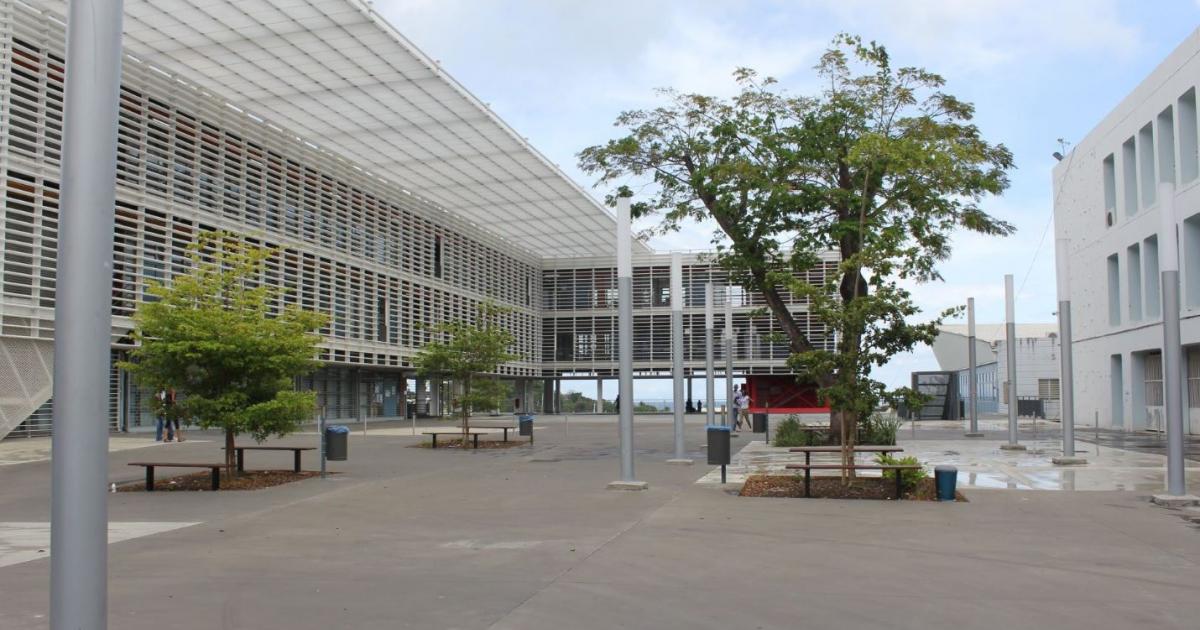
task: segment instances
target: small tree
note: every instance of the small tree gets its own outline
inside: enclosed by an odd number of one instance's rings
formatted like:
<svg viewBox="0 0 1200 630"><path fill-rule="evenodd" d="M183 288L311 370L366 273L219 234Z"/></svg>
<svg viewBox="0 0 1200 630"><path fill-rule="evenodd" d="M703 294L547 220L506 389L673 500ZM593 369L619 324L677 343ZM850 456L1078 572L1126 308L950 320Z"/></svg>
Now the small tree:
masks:
<svg viewBox="0 0 1200 630"><path fill-rule="evenodd" d="M173 389L182 394L175 412L193 420L202 428L221 428L225 435L227 475L235 475L235 437L248 432L259 443L271 435L284 436L313 415L316 394L294 390L294 379L320 366L314 358L320 337L313 332L326 322L324 315L280 304L283 290L261 282L266 263L277 251L242 242L237 236L226 232L205 232L189 250L192 266L188 273L174 277L170 284L152 283L148 291L152 297L137 307L133 337L140 345L131 352L131 360L119 364L134 375L138 383L156 390Z"/></svg>
<svg viewBox="0 0 1200 630"><path fill-rule="evenodd" d="M500 325L500 319L511 310L485 301L478 308L474 322L453 321L441 324L432 328L437 338L421 348L414 360L418 373L424 376L449 377L461 385L462 391L455 403L461 413L462 444L465 448L469 435L469 419L473 410L493 409L504 392L498 381L490 377L501 364L519 358L508 351L514 340L513 334Z"/></svg>

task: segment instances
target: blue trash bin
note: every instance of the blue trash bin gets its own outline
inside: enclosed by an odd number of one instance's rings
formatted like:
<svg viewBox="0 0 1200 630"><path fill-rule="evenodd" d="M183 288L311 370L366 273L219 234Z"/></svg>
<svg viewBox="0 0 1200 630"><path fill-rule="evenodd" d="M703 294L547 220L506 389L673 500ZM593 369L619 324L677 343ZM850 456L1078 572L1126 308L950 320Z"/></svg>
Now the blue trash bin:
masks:
<svg viewBox="0 0 1200 630"><path fill-rule="evenodd" d="M953 466L942 465L935 467L935 482L937 493L937 497L939 501L955 501L957 469Z"/></svg>

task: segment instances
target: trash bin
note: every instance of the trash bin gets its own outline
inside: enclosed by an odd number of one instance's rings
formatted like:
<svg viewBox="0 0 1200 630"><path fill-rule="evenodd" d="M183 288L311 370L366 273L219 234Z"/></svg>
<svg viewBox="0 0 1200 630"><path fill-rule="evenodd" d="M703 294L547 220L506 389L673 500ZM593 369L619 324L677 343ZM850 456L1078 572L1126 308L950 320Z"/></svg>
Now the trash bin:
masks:
<svg viewBox="0 0 1200 630"><path fill-rule="evenodd" d="M707 443L707 463L710 465L728 465L730 462L730 450L731 428L727 426L717 425L706 425Z"/></svg>
<svg viewBox="0 0 1200 630"><path fill-rule="evenodd" d="M937 493L937 497L939 501L955 501L957 468L953 466L941 465L935 467L935 482Z"/></svg>
<svg viewBox="0 0 1200 630"><path fill-rule="evenodd" d="M765 433L767 429L767 421L768 417L766 413L755 413L752 417L752 429L753 433Z"/></svg>
<svg viewBox="0 0 1200 630"><path fill-rule="evenodd" d="M348 436L350 433L350 429L343 425L332 425L325 428L325 452L326 460L333 461L343 461L347 460L348 454Z"/></svg>
<svg viewBox="0 0 1200 630"><path fill-rule="evenodd" d="M533 432L533 426L534 416L531 414L522 414L518 416L518 434L521 436L532 436Z"/></svg>

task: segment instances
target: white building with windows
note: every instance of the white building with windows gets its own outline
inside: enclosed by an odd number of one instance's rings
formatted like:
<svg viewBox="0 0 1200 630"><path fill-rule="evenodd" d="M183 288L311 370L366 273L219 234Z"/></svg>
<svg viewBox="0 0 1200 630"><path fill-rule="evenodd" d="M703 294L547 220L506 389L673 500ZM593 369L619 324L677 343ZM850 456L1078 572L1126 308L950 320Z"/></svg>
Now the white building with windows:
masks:
<svg viewBox="0 0 1200 630"><path fill-rule="evenodd" d="M1056 324L1018 324L1016 328L1017 396L1019 400L1039 400L1046 419L1060 418L1059 395L1059 343ZM1005 323L994 324L977 324L976 329L976 350L978 409L980 413L1008 413L1008 371L1006 331ZM963 401L969 400L969 340L967 326L963 324L947 324L940 327L932 348L941 370L956 372L958 379L958 396Z"/></svg>
<svg viewBox="0 0 1200 630"><path fill-rule="evenodd" d="M287 300L329 316L318 355L325 367L298 384L314 391L332 419L403 418L408 409L437 416L445 412L455 384L417 379L412 360L440 321L473 319L476 305L487 299L512 309L504 321L514 335L517 359L496 370L526 409L554 410L561 380L610 378L616 371L615 217L387 22L364 0L126 0L118 146L112 296L112 357L123 358L130 348L131 317L151 281L167 281L187 269L186 249L203 231L226 230L280 250L261 280L289 289ZM62 137L66 1L62 0L0 0L0 436L47 434L52 410L60 144ZM779 325L761 310L763 298L729 286L728 274L698 254L683 257L687 374L703 368L704 290L712 282L718 299L732 301L734 374L744 376L788 373L786 348L771 339ZM670 257L634 242L634 364L640 378L660 377L670 371ZM144 431L154 426L146 391L113 367L108 408L95 414L114 430ZM816 345L831 347L833 337L809 317L804 299L785 294L791 312ZM807 273L819 277L837 266L831 258Z"/></svg>
<svg viewBox="0 0 1200 630"><path fill-rule="evenodd" d="M1053 171L1056 238L1067 240L1072 308L1076 423L1131 431L1163 429L1161 296L1159 266L1159 182L1174 183L1182 291L1182 322L1189 432L1200 435L1200 163L1196 93L1200 83L1200 34L1199 30L1187 38L1155 70L1060 161Z"/></svg>

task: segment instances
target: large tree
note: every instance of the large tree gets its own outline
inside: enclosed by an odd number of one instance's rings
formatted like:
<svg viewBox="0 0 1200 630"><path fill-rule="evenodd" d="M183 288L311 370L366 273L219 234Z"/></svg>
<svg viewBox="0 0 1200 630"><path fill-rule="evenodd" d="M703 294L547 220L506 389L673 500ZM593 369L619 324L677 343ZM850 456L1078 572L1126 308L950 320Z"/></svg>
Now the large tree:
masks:
<svg viewBox="0 0 1200 630"><path fill-rule="evenodd" d="M179 395L176 412L204 427L224 430L227 475L235 475L235 437L248 432L259 443L271 435L282 436L294 431L301 422L312 418L315 408L315 393L295 391L295 378L317 369L316 347L321 338L313 332L327 322L323 315L281 303L284 291L264 281L265 264L278 251L248 243L227 231L204 233L190 249L191 269L167 283L150 283L150 298L137 306L133 336L139 344L131 353L131 360L121 364L141 384L155 390L174 389Z"/></svg>
<svg viewBox="0 0 1200 630"><path fill-rule="evenodd" d="M500 365L519 358L508 351L514 342L514 335L502 325L502 319L512 310L489 302L479 304L474 321L449 321L433 327L434 339L424 345L414 359L414 365L422 376L449 377L462 388L453 402L460 412L462 435L461 447L466 448L469 435L469 422L472 411L498 408L500 398L506 390L494 377Z"/></svg>
<svg viewBox="0 0 1200 630"><path fill-rule="evenodd" d="M982 200L1006 189L1013 156L1003 145L988 143L972 122L974 107L943 91L944 78L921 68L894 67L884 46L839 34L816 67L822 89L812 96L791 95L747 68L734 73L741 91L729 99L664 90L665 106L623 113L615 121L626 135L580 152L580 167L624 195L637 186L644 200L633 205L638 216L661 212L657 231L675 231L689 221L713 220L717 260L737 283L761 293L791 346L791 363L800 377L817 383L834 411L832 421L849 446L858 420L877 406L886 388L870 378L871 367L932 338L943 314L924 324L909 323L920 311L907 289L909 283L940 280L937 265L950 255L952 235L959 230L1007 236L1014 228L982 210ZM787 307L787 292L809 298L809 315L826 330L815 339ZM837 253L836 270L822 268L827 252Z"/></svg>

